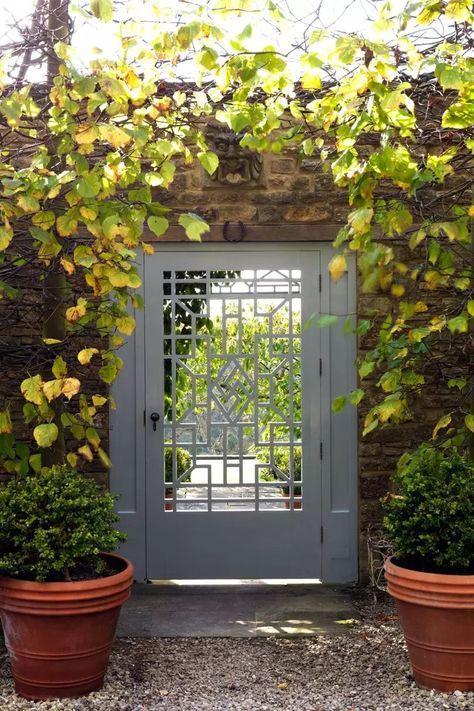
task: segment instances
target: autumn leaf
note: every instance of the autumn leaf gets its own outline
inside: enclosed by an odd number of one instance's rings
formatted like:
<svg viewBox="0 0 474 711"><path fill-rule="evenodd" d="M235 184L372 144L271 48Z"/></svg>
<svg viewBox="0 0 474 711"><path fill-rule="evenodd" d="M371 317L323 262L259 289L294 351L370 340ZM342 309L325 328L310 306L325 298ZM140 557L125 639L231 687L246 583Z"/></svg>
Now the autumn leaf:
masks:
<svg viewBox="0 0 474 711"><path fill-rule="evenodd" d="M100 438L97 432L94 428L90 427L86 429L86 437L89 443L95 451L97 451L99 447L100 443Z"/></svg>
<svg viewBox="0 0 474 711"><path fill-rule="evenodd" d="M93 395L92 398L93 405L96 407L100 407L104 405L107 401L107 398L100 395Z"/></svg>
<svg viewBox="0 0 474 711"><path fill-rule="evenodd" d="M82 124L77 126L75 134L75 139L78 144L92 144L99 136L99 131L98 127L94 124Z"/></svg>
<svg viewBox="0 0 474 711"><path fill-rule="evenodd" d="M40 406L43 402L43 392L42 388L43 382L41 377L39 374L32 377L23 380L20 386L21 392L24 398L28 401Z"/></svg>
<svg viewBox="0 0 474 711"><path fill-rule="evenodd" d="M77 449L78 453L88 461L91 462L93 459L93 454L89 445L88 444L84 444L84 445Z"/></svg>
<svg viewBox="0 0 474 711"><path fill-rule="evenodd" d="M13 238L13 230L9 222L6 221L2 224L0 224L0 251L5 250L9 245Z"/></svg>
<svg viewBox="0 0 474 711"><path fill-rule="evenodd" d="M66 310L65 314L67 322L74 323L84 316L86 313L86 307L83 305L75 305L77 306L70 307Z"/></svg>
<svg viewBox="0 0 474 711"><path fill-rule="evenodd" d="M335 256L330 260L328 268L333 281L338 281L344 274L347 270L347 265L346 260L344 255L340 254Z"/></svg>
<svg viewBox="0 0 474 711"><path fill-rule="evenodd" d="M99 350L96 348L87 348L82 350L78 353L77 357L80 363L83 365L89 364L91 360L94 355L99 353Z"/></svg>
<svg viewBox="0 0 474 711"><path fill-rule="evenodd" d="M38 445L43 448L47 448L51 446L57 439L59 432L57 425L54 423L47 424L43 424L39 425L34 428L33 433L34 438Z"/></svg>
<svg viewBox="0 0 474 711"><path fill-rule="evenodd" d="M128 133L119 127L114 125L102 125L99 127L100 135L102 138L111 144L116 148L120 148L124 147L130 143L132 139Z"/></svg>
<svg viewBox="0 0 474 711"><path fill-rule="evenodd" d="M0 411L0 434L11 434L13 430L12 422L11 417L9 410Z"/></svg>
<svg viewBox="0 0 474 711"><path fill-rule="evenodd" d="M433 430L432 437L433 441L435 439L438 433L441 429L445 429L451 422L452 421L452 417L449 413L439 419Z"/></svg>
<svg viewBox="0 0 474 711"><path fill-rule="evenodd" d="M43 391L49 403L50 402L59 397L62 393L62 379L53 379L55 380L48 381L43 384Z"/></svg>
<svg viewBox="0 0 474 711"><path fill-rule="evenodd" d="M474 433L474 414L467 414L465 418L465 423L470 432Z"/></svg>
<svg viewBox="0 0 474 711"><path fill-rule="evenodd" d="M63 268L68 275L72 275L75 271L76 267L75 267L74 263L65 257L61 257L60 259L60 263Z"/></svg>
<svg viewBox="0 0 474 711"><path fill-rule="evenodd" d="M69 400L80 391L81 383L77 378L72 377L68 377L63 379L62 384L62 394Z"/></svg>

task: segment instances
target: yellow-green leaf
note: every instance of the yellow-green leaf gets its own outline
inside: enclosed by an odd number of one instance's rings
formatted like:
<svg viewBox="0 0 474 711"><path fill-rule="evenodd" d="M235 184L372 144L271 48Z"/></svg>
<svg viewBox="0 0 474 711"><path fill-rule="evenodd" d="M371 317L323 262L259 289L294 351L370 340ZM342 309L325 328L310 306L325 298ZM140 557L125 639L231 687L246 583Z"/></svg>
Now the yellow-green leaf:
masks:
<svg viewBox="0 0 474 711"><path fill-rule="evenodd" d="M11 434L13 430L11 418L9 410L0 411L0 434Z"/></svg>
<svg viewBox="0 0 474 711"><path fill-rule="evenodd" d="M36 375L22 381L20 388L23 396L26 400L35 404L40 405L44 402L44 399L42 387L43 383L40 375Z"/></svg>
<svg viewBox="0 0 474 711"><path fill-rule="evenodd" d="M364 391L361 388L357 388L350 393L350 401L353 406L358 406L364 397L365 395Z"/></svg>
<svg viewBox="0 0 474 711"><path fill-rule="evenodd" d="M77 467L78 459L77 455L71 452L70 452L66 455L66 459L70 466L74 469Z"/></svg>
<svg viewBox="0 0 474 711"><path fill-rule="evenodd" d="M219 161L218 155L211 151L203 151L198 153L198 159L203 167L209 175L212 175L217 169Z"/></svg>
<svg viewBox="0 0 474 711"><path fill-rule="evenodd" d="M0 251L5 250L9 245L13 237L13 230L10 224L6 220L6 222L0 225Z"/></svg>
<svg viewBox="0 0 474 711"><path fill-rule="evenodd" d="M82 455L87 461L91 462L93 459L93 454L89 445L87 443L79 448L78 449L78 453Z"/></svg>
<svg viewBox="0 0 474 711"><path fill-rule="evenodd" d="M29 457L29 464L31 468L35 473L39 473L41 471L42 463L42 455L39 453L35 453Z"/></svg>
<svg viewBox="0 0 474 711"><path fill-rule="evenodd" d="M374 212L372 208L361 208L354 211L349 215L349 221L354 231L358 234L365 234L369 228L372 220Z"/></svg>
<svg viewBox="0 0 474 711"><path fill-rule="evenodd" d="M96 430L92 427L88 427L86 430L86 437L89 443L92 447L93 449L97 451L99 447L100 443L100 438Z"/></svg>
<svg viewBox="0 0 474 711"><path fill-rule="evenodd" d="M99 447L97 451L99 458L103 465L107 468L111 468L112 464L112 462L106 453L103 449Z"/></svg>
<svg viewBox="0 0 474 711"><path fill-rule="evenodd" d="M57 218L56 226L58 233L62 236L70 236L76 233L78 228L77 213L76 209L71 209L64 214Z"/></svg>
<svg viewBox="0 0 474 711"><path fill-rule="evenodd" d="M44 230L48 230L54 225L56 218L54 211L41 211L32 216L32 223L37 226Z"/></svg>
<svg viewBox="0 0 474 711"><path fill-rule="evenodd" d="M78 353L77 357L80 363L83 365L89 364L91 360L94 355L99 353L99 350L96 348L87 348L82 350Z"/></svg>
<svg viewBox="0 0 474 711"><path fill-rule="evenodd" d="M150 229L157 237L161 237L165 233L169 226L169 221L164 217L149 216L148 221L148 225ZM153 247L152 252L153 254Z"/></svg>
<svg viewBox="0 0 474 711"><path fill-rule="evenodd" d="M210 230L209 225L198 215L194 213L187 213L180 215L178 220L179 224L184 227L187 237L192 241L201 241L202 235Z"/></svg>
<svg viewBox="0 0 474 711"><path fill-rule="evenodd" d="M338 281L344 274L347 270L347 265L346 260L344 255L340 254L336 255L330 260L328 268L333 281Z"/></svg>
<svg viewBox="0 0 474 711"><path fill-rule="evenodd" d="M50 423L48 424L42 424L35 427L33 431L33 435L35 440L40 447L45 448L50 447L57 439L59 433L57 425L54 423Z"/></svg>
<svg viewBox="0 0 474 711"><path fill-rule="evenodd" d="M48 381L43 384L43 391L49 403L50 401L57 398L61 395L62 391L62 379L56 379L54 380Z"/></svg>
<svg viewBox="0 0 474 711"><path fill-rule="evenodd" d="M465 423L467 428L473 433L474 433L474 414L467 414L465 418Z"/></svg>
<svg viewBox="0 0 474 711"><path fill-rule="evenodd" d="M452 419L451 415L449 414L445 415L439 419L436 425L433 430L432 437L432 439L435 439L437 435L440 430L445 428L451 423Z"/></svg>
<svg viewBox="0 0 474 711"><path fill-rule="evenodd" d="M105 140L111 144L116 148L121 148L126 146L132 140L129 134L118 126L110 125L101 125L99 129L101 137Z"/></svg>
<svg viewBox="0 0 474 711"><path fill-rule="evenodd" d="M90 0L91 12L99 19L105 22L112 20L113 14L113 0Z"/></svg>
<svg viewBox="0 0 474 711"><path fill-rule="evenodd" d="M77 126L75 134L75 139L78 144L92 144L99 136L99 131L98 127L94 124L82 124Z"/></svg>
<svg viewBox="0 0 474 711"><path fill-rule="evenodd" d="M40 204L38 200L34 197L28 194L24 194L17 197L17 202L20 208L26 213L37 212L40 208Z"/></svg>
<svg viewBox="0 0 474 711"><path fill-rule="evenodd" d="M98 214L97 210L88 206L82 206L78 209L80 214L86 221L91 221L95 220Z"/></svg>
<svg viewBox="0 0 474 711"><path fill-rule="evenodd" d="M346 404L347 400L345 396L342 395L335 398L332 403L332 409L334 413L338 413L342 411L344 408Z"/></svg>
<svg viewBox="0 0 474 711"><path fill-rule="evenodd" d="M102 406L107 402L107 398L104 397L100 395L93 395L92 398L93 405L98 408Z"/></svg>
<svg viewBox="0 0 474 711"><path fill-rule="evenodd" d="M445 9L445 16L459 22L469 21L472 17L472 0L449 0L447 5Z"/></svg>
<svg viewBox="0 0 474 711"><path fill-rule="evenodd" d="M65 361L61 356L57 356L53 364L52 369L53 374L56 378L60 378L66 375L67 371L67 365Z"/></svg>
<svg viewBox="0 0 474 711"><path fill-rule="evenodd" d="M62 394L69 400L80 391L81 382L77 378L69 377L63 379L62 384Z"/></svg>
<svg viewBox="0 0 474 711"><path fill-rule="evenodd" d="M115 322L117 327L120 332L126 335L130 335L134 332L135 328L135 320L130 316L125 316L123 317L117 318Z"/></svg>

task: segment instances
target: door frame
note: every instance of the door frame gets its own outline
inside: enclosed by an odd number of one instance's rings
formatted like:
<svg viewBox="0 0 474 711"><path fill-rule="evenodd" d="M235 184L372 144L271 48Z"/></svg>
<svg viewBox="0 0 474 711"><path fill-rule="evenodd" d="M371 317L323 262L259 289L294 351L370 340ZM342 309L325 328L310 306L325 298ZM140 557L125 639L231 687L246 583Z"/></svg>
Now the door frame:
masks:
<svg viewBox="0 0 474 711"><path fill-rule="evenodd" d="M337 326L321 329L321 359L322 363L321 400L325 405L321 412L322 468L322 526L321 530L322 552L322 581L327 582L354 582L358 576L357 418L355 408L349 407L342 415L333 415L330 406L332 399L356 387L356 337L344 332L344 321L348 318L355 320L356 298L355 260L350 261L347 275L338 282L331 282L327 266L335 251L330 244L321 241L281 242L269 245L255 242L236 245L218 242L197 245L188 243L155 244L157 251L169 252L210 251L222 250L231 253L236 250L319 250L321 275L320 285L321 313L331 313L342 317ZM116 462L111 471L111 491L122 496L117 506L122 528L128 533L128 540L121 550L135 562L137 580L147 579L146 558L147 498L145 465L146 429L144 420L145 404L145 313L141 310L135 314L137 325L135 333L118 353L124 360L123 370L112 389L112 394L119 407L110 413L110 448L112 461ZM143 254L138 258L138 268L143 276Z"/></svg>

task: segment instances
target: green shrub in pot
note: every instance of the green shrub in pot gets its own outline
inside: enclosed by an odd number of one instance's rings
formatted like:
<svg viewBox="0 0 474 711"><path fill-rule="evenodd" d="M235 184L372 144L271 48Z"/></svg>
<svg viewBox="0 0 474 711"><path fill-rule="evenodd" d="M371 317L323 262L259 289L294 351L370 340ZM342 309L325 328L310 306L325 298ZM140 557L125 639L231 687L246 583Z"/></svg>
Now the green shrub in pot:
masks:
<svg viewBox="0 0 474 711"><path fill-rule="evenodd" d="M190 453L185 448L176 448L176 455L177 476L178 481L182 475L191 468L192 459ZM168 446L165 450L165 483L172 483L173 479L173 449ZM191 470L181 481L181 483L186 483L191 481Z"/></svg>
<svg viewBox="0 0 474 711"><path fill-rule="evenodd" d="M396 554L385 561L384 568L388 592L396 601L401 625L405 638L415 680L420 686L445 692L474 690L474 465L454 448L439 449L425 443L412 455L403 455L395 479L396 491L385 498L385 525Z"/></svg>
<svg viewBox="0 0 474 711"><path fill-rule="evenodd" d="M281 471L289 477L290 471L290 448L285 446L283 447L274 447L273 454L273 461L275 466ZM301 482L302 463L301 456L301 447L297 447L293 451L294 483L294 496L301 496L301 486L297 486L297 482ZM289 486L285 486L284 482L277 477L275 472L270 468L261 470L260 476L260 480L269 482L274 481L280 484L281 489L285 496L289 496ZM259 460L266 463L270 461L270 449L266 448L259 451L258 456Z"/></svg>
<svg viewBox="0 0 474 711"><path fill-rule="evenodd" d="M113 526L118 519L114 511L115 497L98 486L93 480L65 467L56 466L31 475L19 474L0 488L0 614L17 693L30 699L68 698L82 696L101 688L107 667L121 606L129 598L134 572L133 565L123 557L111 552L126 537Z"/></svg>
<svg viewBox="0 0 474 711"><path fill-rule="evenodd" d="M469 461L454 449L443 450L424 444L412 455L402 457L395 477L396 493L389 495L384 499L386 532L396 552L396 557L407 567L435 572L474 572L474 462Z"/></svg>
<svg viewBox="0 0 474 711"><path fill-rule="evenodd" d="M114 511L115 498L112 494L105 492L92 480L74 471L61 467L54 467L37 474L17 476L0 488L0 575L40 581L70 580L78 566L90 568L100 574L105 568L99 553L114 550L126 537L113 527L118 518Z"/></svg>

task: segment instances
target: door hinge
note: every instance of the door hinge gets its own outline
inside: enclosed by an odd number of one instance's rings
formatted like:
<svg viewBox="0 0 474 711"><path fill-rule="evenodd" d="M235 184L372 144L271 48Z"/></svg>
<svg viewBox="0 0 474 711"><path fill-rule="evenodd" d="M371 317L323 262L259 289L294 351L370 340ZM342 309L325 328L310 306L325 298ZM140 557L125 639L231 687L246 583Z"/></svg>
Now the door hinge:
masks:
<svg viewBox="0 0 474 711"><path fill-rule="evenodd" d="M324 530L323 526L321 526L320 531L320 541L322 545L324 541Z"/></svg>
<svg viewBox="0 0 474 711"><path fill-rule="evenodd" d="M146 428L146 410L144 410L143 413L143 424Z"/></svg>
<svg viewBox="0 0 474 711"><path fill-rule="evenodd" d="M320 357L319 362L319 375L322 376L322 360Z"/></svg>
<svg viewBox="0 0 474 711"><path fill-rule="evenodd" d="M322 461L323 457L323 444L324 443L320 442L320 458Z"/></svg>
<svg viewBox="0 0 474 711"><path fill-rule="evenodd" d="M322 292L322 276L320 273L318 278L319 284L319 292Z"/></svg>

